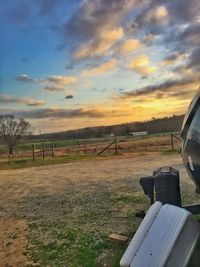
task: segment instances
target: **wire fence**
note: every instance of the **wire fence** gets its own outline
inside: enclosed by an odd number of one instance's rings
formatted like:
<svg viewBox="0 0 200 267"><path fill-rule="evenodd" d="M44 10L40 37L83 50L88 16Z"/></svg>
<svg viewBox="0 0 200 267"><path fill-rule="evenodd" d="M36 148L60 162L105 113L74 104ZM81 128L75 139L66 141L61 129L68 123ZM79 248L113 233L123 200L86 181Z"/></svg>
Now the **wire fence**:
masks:
<svg viewBox="0 0 200 267"><path fill-rule="evenodd" d="M28 158L33 160L40 159L59 157L75 154L83 155L88 155L99 156L103 154L116 155L126 153L149 152L175 151L180 151L181 139L180 134L171 133L163 136L151 137L143 137L139 139L121 138L116 137L96 143L91 143L90 140L88 142L82 143L77 139L74 141L74 145L63 147L58 147L56 143L41 143L39 146L34 144L31 145L28 150L21 151L18 149L11 155L4 152L0 154L0 158L8 158L9 165L12 159Z"/></svg>

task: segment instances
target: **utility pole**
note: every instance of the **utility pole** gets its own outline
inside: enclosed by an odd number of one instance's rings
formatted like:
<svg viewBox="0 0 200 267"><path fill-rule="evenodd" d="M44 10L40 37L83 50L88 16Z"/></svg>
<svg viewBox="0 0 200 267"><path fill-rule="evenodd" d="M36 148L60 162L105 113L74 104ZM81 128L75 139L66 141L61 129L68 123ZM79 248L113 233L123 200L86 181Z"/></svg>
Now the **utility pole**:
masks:
<svg viewBox="0 0 200 267"><path fill-rule="evenodd" d="M41 130L39 130L40 143L42 143L42 139Z"/></svg>

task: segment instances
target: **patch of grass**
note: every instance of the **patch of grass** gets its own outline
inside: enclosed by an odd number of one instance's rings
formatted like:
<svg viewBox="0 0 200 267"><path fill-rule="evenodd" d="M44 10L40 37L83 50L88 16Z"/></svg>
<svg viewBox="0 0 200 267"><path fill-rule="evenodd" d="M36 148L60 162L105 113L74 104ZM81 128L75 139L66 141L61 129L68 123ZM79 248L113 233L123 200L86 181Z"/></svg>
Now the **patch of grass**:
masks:
<svg viewBox="0 0 200 267"><path fill-rule="evenodd" d="M36 237L34 234L34 239L30 240L31 241L31 245L28 249L26 254L35 262L36 262L41 266L45 266L49 264L51 266L86 267L93 267L98 265L98 257L102 251L112 248L112 243L109 242L106 237L97 232L91 231L84 232L81 228L72 227L62 224L57 225L46 231L46 237L43 241L40 236ZM32 233L39 229L32 228ZM111 266L117 266L116 264Z"/></svg>
<svg viewBox="0 0 200 267"><path fill-rule="evenodd" d="M182 189L181 191L182 205L191 205L197 203L199 203L199 195L195 194L191 194L191 192L186 190L187 189ZM197 215L197 219L198 217L200 215Z"/></svg>
<svg viewBox="0 0 200 267"><path fill-rule="evenodd" d="M32 151L32 145L34 144L36 150L38 150L42 149L42 144L44 144L46 148L51 148L53 142L55 148L62 148L76 146L83 145L88 144L86 145L92 144L105 142L113 140L113 137L108 139L104 138L93 138L74 140L75 139L56 141L58 140L52 141L47 141L43 140L42 142L33 142L21 143L15 146L13 150L15 151L13 152L26 151ZM8 152L7 151L7 146L3 145L0 145L0 151L4 153Z"/></svg>
<svg viewBox="0 0 200 267"><path fill-rule="evenodd" d="M133 204L142 203L140 202L144 203L147 201L145 201L145 197L143 196L141 196L135 193L136 194L132 193L134 194L128 194L120 196L116 198L117 201L121 201L125 203L135 203Z"/></svg>
<svg viewBox="0 0 200 267"><path fill-rule="evenodd" d="M37 166L41 166L57 164L71 163L72 162L88 160L94 160L101 159L110 158L110 156L105 154L97 157L93 155L75 154L70 154L68 155L62 156L51 158L53 157L45 157L45 159L39 158L38 158L34 160L30 158L19 158L21 159L15 158L11 159L11 164L9 165L7 159L0 160L0 169L14 169L32 167Z"/></svg>
<svg viewBox="0 0 200 267"><path fill-rule="evenodd" d="M70 267L101 267L105 266L114 267L119 267L119 261L127 246L107 240L110 233L122 233L128 236L132 237L138 226L141 220L135 217L135 213L137 208L145 209L146 204L142 204L143 200L139 191L134 192L125 186L121 187L118 193L119 184L114 182L111 187L100 183L91 183L91 186L80 186L76 185L77 191L70 187L65 189L62 195L58 194L44 197L43 195L36 197L26 199L23 205L23 209L20 214L26 214L29 222L29 246L27 251L27 255L32 261L37 263L42 267L47 265L52 266L61 267L65 266Z"/></svg>
<svg viewBox="0 0 200 267"><path fill-rule="evenodd" d="M121 258L125 251L124 249L124 245L123 247L117 249L117 252L115 258L113 262L113 267L120 267L120 262Z"/></svg>
<svg viewBox="0 0 200 267"><path fill-rule="evenodd" d="M179 154L179 151L177 150L168 149L170 150L165 150L161 153L164 155L172 155Z"/></svg>
<svg viewBox="0 0 200 267"><path fill-rule="evenodd" d="M195 216L196 220L200 222L200 214L199 214Z"/></svg>

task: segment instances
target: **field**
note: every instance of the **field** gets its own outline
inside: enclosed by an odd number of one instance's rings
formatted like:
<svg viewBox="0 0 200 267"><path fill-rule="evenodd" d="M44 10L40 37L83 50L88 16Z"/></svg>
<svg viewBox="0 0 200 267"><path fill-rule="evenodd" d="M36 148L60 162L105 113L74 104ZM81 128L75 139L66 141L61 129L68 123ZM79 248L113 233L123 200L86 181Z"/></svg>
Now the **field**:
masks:
<svg viewBox="0 0 200 267"><path fill-rule="evenodd" d="M194 187L188 178L182 166L179 155L175 155L155 153L139 154L126 157L118 157L71 163L0 171L0 230L1 234L0 241L0 255L1 261L0 266L51 266L84 267L119 266L119 259L127 246L108 241L108 235L112 233L123 233L131 238L142 220L134 216L136 212L148 208L148 202L137 182L141 176L151 174L153 169L165 165L173 165L181 171L182 178L181 182L184 202L190 203L199 200L194 192ZM191 266L195 266L195 257Z"/></svg>
<svg viewBox="0 0 200 267"><path fill-rule="evenodd" d="M193 203L198 201L198 197L194 192L194 185L187 176L182 165L180 157L176 151L171 151L170 135L161 135L159 136L149 136L142 139L118 138L118 154L114 155L115 147L108 150L100 156L95 155L113 140L92 139L88 141L79 139L79 145L65 141L56 143L55 153L61 152L52 159L51 155L46 155L44 160L39 156L34 160L27 156L30 151L31 144L21 144L16 147L14 156L11 160L11 165L8 164L5 152L1 146L0 177L0 267L25 266L58 267L115 267L119 266L119 261L128 244L122 244L109 241L108 236L112 233L120 233L132 237L140 224L141 219L135 217L136 212L147 209L149 205L147 198L143 194L138 182L141 176L150 175L154 169L164 165L172 165L181 171L181 187L184 203ZM190 267L196 267L199 260L198 249L191 262ZM99 150L92 152L97 145ZM179 146L178 141L175 146Z"/></svg>
<svg viewBox="0 0 200 267"><path fill-rule="evenodd" d="M136 153L156 152L171 153L172 146L171 145L171 139L170 134L159 134L154 135L149 135L140 137L122 136L118 136L115 143L115 137L97 138L74 140L55 141L52 148L52 143L47 141L40 143L22 143L15 146L13 155L11 155L11 161L8 165L8 158L6 146L0 145L0 169L15 168L27 167L62 163L66 163L83 160L91 160L96 159L97 155L108 146L108 148L101 154L100 158L111 156L111 158L114 154L125 155ZM174 139L174 148L179 150L180 143L177 139ZM33 151L32 147L34 144L34 161L33 158ZM112 144L111 147L107 145Z"/></svg>

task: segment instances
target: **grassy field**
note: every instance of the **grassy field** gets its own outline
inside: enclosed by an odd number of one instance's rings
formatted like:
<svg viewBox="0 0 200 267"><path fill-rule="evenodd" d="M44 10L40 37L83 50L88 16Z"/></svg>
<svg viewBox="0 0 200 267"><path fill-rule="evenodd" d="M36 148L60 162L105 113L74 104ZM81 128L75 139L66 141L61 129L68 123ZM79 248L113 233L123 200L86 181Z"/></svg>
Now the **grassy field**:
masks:
<svg viewBox="0 0 200 267"><path fill-rule="evenodd" d="M145 155L134 154L129 157L122 157L118 156L99 160L89 160L65 164L60 164L0 171L0 235L0 255L1 261L0 266L30 266L53 267L119 267L119 261L126 248L127 244L121 244L109 241L108 236L112 233L124 234L131 238L139 226L141 219L135 217L136 212L147 209L149 205L147 199L143 194L138 182L140 177L151 174L152 170L163 165L173 165L180 170L182 179L181 186L184 204L198 202L198 197L194 192L194 186L183 169L179 155L154 153ZM195 262L200 258L197 250L189 267L198 267Z"/></svg>
<svg viewBox="0 0 200 267"><path fill-rule="evenodd" d="M91 161L109 159L114 158L112 157L119 158L128 158L133 156L132 154L128 154L124 155L120 154L116 155L109 155L107 154L98 156L86 154L85 155L75 154L68 154L68 155L57 157L51 158L53 157L46 157L45 160L41 158L38 158L34 160L31 158L12 158L10 164L9 164L7 159L0 159L0 170L25 168L41 166L51 165L68 163L84 161ZM177 150L166 150L161 153L164 155L178 155ZM149 153L142 152L138 153L134 153L135 156L142 156L147 154Z"/></svg>
<svg viewBox="0 0 200 267"><path fill-rule="evenodd" d="M52 143L54 143L55 148L60 148L76 146L102 143L110 142L116 137L111 137L109 136L107 137L98 138L80 139L64 140L60 141L56 141L56 140L52 142L47 140L43 140L40 142L22 142L14 147L14 152L23 151L30 151L32 150L32 146L34 143L35 149L41 149L43 142L46 146L47 147L51 147ZM118 141L119 143L135 141L136 140L148 139L161 137L165 136L169 136L170 133L161 133L159 134L149 134L145 136L131 137L133 136L117 136ZM0 153L6 153L8 148L4 145L0 145Z"/></svg>
<svg viewBox="0 0 200 267"><path fill-rule="evenodd" d="M52 157L52 153L51 149L45 152L45 160L42 156L41 143L35 143L35 160L33 160L32 155L32 144L28 143L20 144L15 147L13 155L10 156L10 163L7 155L5 152L7 147L3 146L0 147L0 169L9 169L18 168L56 164L73 162L85 160L92 160L96 158L98 153L103 150L106 146L115 139L111 137L107 139L103 138L91 139L79 140L79 144L73 140L59 141L55 142L54 157ZM118 149L118 156L124 155L125 157L133 153L135 154L139 154L157 152L161 152L167 154L171 154L176 153L180 144L176 139L176 150L174 151L171 150L171 140L169 134L161 134L157 135L150 135L136 138L123 136L117 137L118 141L117 145ZM98 158L112 157L116 152L114 143L110 148L101 154ZM46 149L51 148L51 143L47 142L45 144Z"/></svg>
<svg viewBox="0 0 200 267"><path fill-rule="evenodd" d="M31 158L11 158L11 160L10 164L9 164L7 159L0 159L0 170L9 169L27 168L28 167L39 166L50 165L67 163L72 162L87 160L91 160L96 158L90 155L69 154L69 155L58 157L53 158L51 157L46 157L44 161L42 158L37 158L34 160Z"/></svg>
<svg viewBox="0 0 200 267"><path fill-rule="evenodd" d="M12 156L10 166L6 157L0 159L0 233L0 246L4 249L0 250L0 267L13 266L72 267L119 267L119 261L127 245L109 241L108 236L112 233L124 234L131 238L139 226L141 219L135 217L136 212L147 209L149 205L147 199L143 194L138 181L141 176L150 175L154 169L164 165L173 165L180 169L183 178L182 185L183 200L185 204L197 202L199 197L195 195L193 184L188 179L181 163L181 159L176 150L172 151L170 147L170 140L169 135L160 134L136 139L122 137L118 138L120 148L118 155L113 155L113 150L98 157L94 154L82 153L68 153L64 155L52 157L48 156L44 159L40 156L34 160L30 157L23 157L23 153L28 152L32 144L21 144L16 147L15 152L22 153L19 157ZM113 139L92 139L88 140L79 140L80 144L89 146L93 144L103 144L100 149ZM80 146L74 143L74 140L55 142L58 149L65 147ZM200 244L193 257L189 267L198 267ZM41 146L38 142L36 149Z"/></svg>

